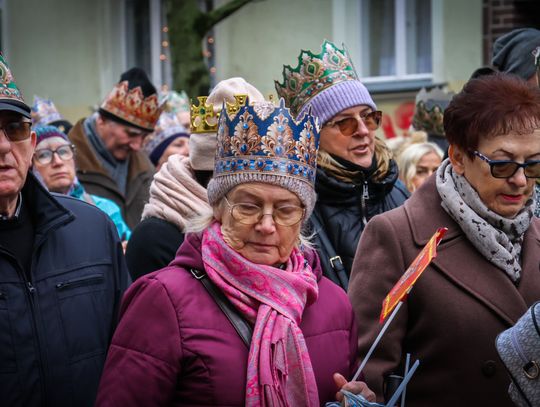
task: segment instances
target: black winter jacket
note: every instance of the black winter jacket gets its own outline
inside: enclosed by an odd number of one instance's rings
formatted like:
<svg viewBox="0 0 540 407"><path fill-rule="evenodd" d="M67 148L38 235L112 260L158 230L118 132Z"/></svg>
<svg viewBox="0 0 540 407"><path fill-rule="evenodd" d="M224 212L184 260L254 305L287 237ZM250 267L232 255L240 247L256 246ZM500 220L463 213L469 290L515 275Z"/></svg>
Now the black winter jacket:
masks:
<svg viewBox="0 0 540 407"><path fill-rule="evenodd" d="M319 253L324 274L333 281L346 289L345 284L337 278L335 271L329 258L336 256L340 256L348 280L359 240L367 222L374 216L402 205L409 196L409 193L402 182L398 180L398 171L397 164L391 159L389 172L383 180L379 182L372 181L366 171L363 182L355 184L342 182L333 177L318 166L316 184L317 200L314 211L310 219L311 228L314 233L314 242ZM336 254L330 254L323 243L324 233L327 237L329 242Z"/></svg>
<svg viewBox="0 0 540 407"><path fill-rule="evenodd" d="M119 304L129 279L116 229L105 213L82 201L62 195L51 196L30 173L22 192L34 223L35 237L29 279L13 256L5 247L0 247L0 404L7 406L93 406L106 354L116 323Z"/></svg>

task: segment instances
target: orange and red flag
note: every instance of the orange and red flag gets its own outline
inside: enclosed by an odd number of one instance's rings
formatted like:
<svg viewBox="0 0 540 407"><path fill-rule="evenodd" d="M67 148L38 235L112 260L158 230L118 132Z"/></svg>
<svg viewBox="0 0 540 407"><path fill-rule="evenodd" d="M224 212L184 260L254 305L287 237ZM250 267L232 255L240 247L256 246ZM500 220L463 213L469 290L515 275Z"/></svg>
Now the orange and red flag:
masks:
<svg viewBox="0 0 540 407"><path fill-rule="evenodd" d="M381 314L380 317L380 322L381 324L401 300L406 296L422 273L427 267L433 258L437 256L436 249L442 238L448 229L446 228L439 228L415 259L399 280L391 290L383 301Z"/></svg>

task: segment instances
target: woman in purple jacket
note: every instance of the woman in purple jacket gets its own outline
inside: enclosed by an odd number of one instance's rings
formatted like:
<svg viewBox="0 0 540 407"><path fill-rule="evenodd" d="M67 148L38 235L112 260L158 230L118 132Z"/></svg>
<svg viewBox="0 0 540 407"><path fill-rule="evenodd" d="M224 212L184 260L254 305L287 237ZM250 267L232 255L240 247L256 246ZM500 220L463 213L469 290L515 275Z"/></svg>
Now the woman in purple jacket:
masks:
<svg viewBox="0 0 540 407"><path fill-rule="evenodd" d="M221 113L214 176L208 186L208 196L213 212L193 222L191 229L201 231L188 235L172 263L166 268L137 280L124 297L119 325L112 341L98 395L97 406L317 406L341 397L338 390L346 389L373 400L374 395L363 382L346 382L354 368L357 343L355 324L351 307L343 290L323 277L317 256L300 234L301 228L313 209L315 201L314 185L318 144L318 132L313 118L308 115L296 122L282 102L277 107L270 103L228 107ZM220 307L225 303L232 307L231 321ZM204 106L205 111L212 111L211 106Z"/></svg>

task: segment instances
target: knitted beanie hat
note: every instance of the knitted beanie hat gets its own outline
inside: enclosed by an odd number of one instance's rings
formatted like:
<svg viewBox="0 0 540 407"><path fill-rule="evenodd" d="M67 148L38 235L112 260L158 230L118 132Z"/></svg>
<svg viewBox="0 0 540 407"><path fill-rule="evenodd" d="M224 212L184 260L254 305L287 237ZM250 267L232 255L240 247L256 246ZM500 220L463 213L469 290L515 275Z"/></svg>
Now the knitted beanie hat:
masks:
<svg viewBox="0 0 540 407"><path fill-rule="evenodd" d="M498 38L493 45L493 53L492 64L502 72L515 74L525 80L527 80L533 76L536 70L532 53L534 49L540 45L540 30L532 28L520 28L512 31Z"/></svg>
<svg viewBox="0 0 540 407"><path fill-rule="evenodd" d="M248 95L250 102L260 102L264 101L263 95L256 88L241 77L234 77L220 82L216 85L206 100L207 104L213 104L214 115L216 115L221 111L222 107L225 102L234 103L235 100L234 95ZM214 169L214 160L216 152L217 140L217 132L207 133L196 133L192 131L189 142L190 160L191 166L194 170L211 171Z"/></svg>
<svg viewBox="0 0 540 407"><path fill-rule="evenodd" d="M298 58L298 65L295 69L288 65L283 68L283 83L275 82L276 90L279 96L284 98L287 105L299 118L311 108L312 115L318 119L319 125L323 125L333 117L344 110L359 105L366 105L376 111L376 106L365 86L358 80L358 76L346 51L326 40L322 43L322 51L318 54L308 51L302 50Z"/></svg>
<svg viewBox="0 0 540 407"><path fill-rule="evenodd" d="M147 136L144 140L143 149L150 159L152 163L156 166L164 152L171 143L178 138L183 137L189 138L189 132L180 122L178 117L175 113L169 112L162 112L155 128L154 132Z"/></svg>
<svg viewBox="0 0 540 407"><path fill-rule="evenodd" d="M316 164L319 141L319 133L315 118L308 114L295 121L285 103L281 98L279 107L270 102L262 102L251 105L248 103L230 116L225 107L220 115L214 175L207 187L209 203L214 206L234 187L247 183L264 183L279 186L296 194L306 209L305 219L309 218L315 205L316 195L314 187L316 171Z"/></svg>
<svg viewBox="0 0 540 407"><path fill-rule="evenodd" d="M51 125L46 126L39 126L34 129L36 136L36 147L45 140L56 137L61 138L69 142L69 140L65 133L56 127Z"/></svg>
<svg viewBox="0 0 540 407"><path fill-rule="evenodd" d="M351 80L338 83L332 86L318 94L300 110L299 117L306 113L310 107L314 117L318 118L320 124L323 125L339 113L349 108L361 105L368 105L371 109L376 110L376 105L372 99L366 87L359 80Z"/></svg>

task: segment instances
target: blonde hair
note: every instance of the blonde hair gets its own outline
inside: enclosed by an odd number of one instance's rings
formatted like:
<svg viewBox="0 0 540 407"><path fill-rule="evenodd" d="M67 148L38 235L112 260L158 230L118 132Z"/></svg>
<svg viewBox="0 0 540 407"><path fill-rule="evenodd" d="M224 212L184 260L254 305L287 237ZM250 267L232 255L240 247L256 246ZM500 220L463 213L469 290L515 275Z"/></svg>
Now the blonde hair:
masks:
<svg viewBox="0 0 540 407"><path fill-rule="evenodd" d="M342 181L351 183L359 176L359 171L349 170L333 158L329 153L324 150L319 150L317 161L318 165L332 174L336 178ZM375 137L375 147L374 152L377 163L377 168L372 178L375 182L380 181L385 178L390 168L390 161L392 157L392 154L385 142L377 137Z"/></svg>
<svg viewBox="0 0 540 407"><path fill-rule="evenodd" d="M440 147L434 143L428 142L423 143L416 143L410 145L402 151L397 160L399 171L400 169L400 178L410 192L414 192L414 185L412 184L412 180L417 172L417 165L421 158L427 154L434 153L442 160L444 158L444 154Z"/></svg>
<svg viewBox="0 0 540 407"><path fill-rule="evenodd" d="M191 218L187 219L185 229L184 228L185 233L200 233L209 227L212 222L216 220L214 213L214 209L223 208L224 202L224 198L223 198L211 208L205 208ZM296 247L306 247L312 249L314 248L312 242L313 234L308 234L306 229L307 219L304 218Z"/></svg>

